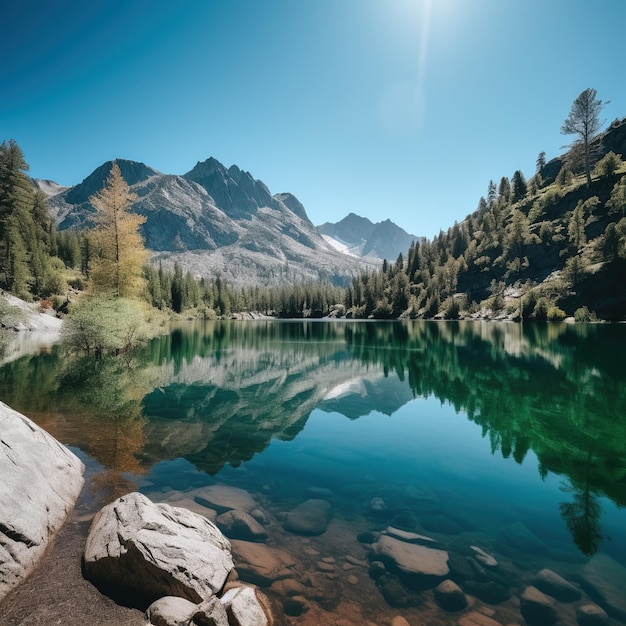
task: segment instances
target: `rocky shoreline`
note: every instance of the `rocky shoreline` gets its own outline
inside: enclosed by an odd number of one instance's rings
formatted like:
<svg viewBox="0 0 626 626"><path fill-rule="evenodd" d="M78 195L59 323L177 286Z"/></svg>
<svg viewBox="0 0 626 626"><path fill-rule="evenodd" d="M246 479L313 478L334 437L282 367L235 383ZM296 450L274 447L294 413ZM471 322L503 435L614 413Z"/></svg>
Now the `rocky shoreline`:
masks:
<svg viewBox="0 0 626 626"><path fill-rule="evenodd" d="M166 625L219 624L223 626L281 624L353 626L366 625L406 626L426 623L466 626L499 626L556 624L586 626L617 624L626 622L625 568L605 555L599 554L582 566L550 562L549 549L521 523L508 528L499 543L489 543L477 532L473 539L439 531L426 534L391 524L393 511L380 496L372 498L357 519L346 520L336 505L338 495L327 489L313 487L288 510L279 510L267 493L247 491L234 484L216 482L183 490L143 485L144 494L132 492L102 506L83 503L92 497L86 489L56 544L29 579L11 592L0 604L10 626L38 623L45 610L52 624L56 618L69 626L87 623L129 625L150 624ZM46 567L54 574L64 559L68 578L60 598L49 598L39 606L33 586L45 597L45 587L60 583L46 577ZM71 550L59 560L55 553L71 545Z"/></svg>

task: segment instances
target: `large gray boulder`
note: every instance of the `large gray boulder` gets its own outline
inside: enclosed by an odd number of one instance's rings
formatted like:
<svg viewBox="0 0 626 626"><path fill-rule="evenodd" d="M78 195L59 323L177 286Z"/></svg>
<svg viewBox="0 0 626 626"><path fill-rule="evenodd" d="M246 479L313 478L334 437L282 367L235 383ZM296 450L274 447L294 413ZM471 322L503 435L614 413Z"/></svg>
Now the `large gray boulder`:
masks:
<svg viewBox="0 0 626 626"><path fill-rule="evenodd" d="M82 489L84 465L77 457L29 419L0 402L0 600L29 574L45 551L49 542L63 524Z"/></svg>
<svg viewBox="0 0 626 626"><path fill-rule="evenodd" d="M89 579L135 590L149 597L178 596L197 603L221 590L233 566L230 550L230 543L213 523L199 514L163 503L153 503L146 496L135 492L122 497L103 508L93 520L86 543L84 556L85 572Z"/></svg>
<svg viewBox="0 0 626 626"><path fill-rule="evenodd" d="M228 590L220 599L221 603L225 606L230 626L270 626L273 622L268 600L256 589L249 586L239 586Z"/></svg>

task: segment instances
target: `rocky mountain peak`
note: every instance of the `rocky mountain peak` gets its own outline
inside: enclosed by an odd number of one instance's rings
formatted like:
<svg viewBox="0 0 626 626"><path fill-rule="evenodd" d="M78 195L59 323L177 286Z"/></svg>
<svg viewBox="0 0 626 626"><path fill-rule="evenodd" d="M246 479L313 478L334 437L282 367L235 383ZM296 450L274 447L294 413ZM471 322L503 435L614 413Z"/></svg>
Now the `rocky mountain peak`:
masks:
<svg viewBox="0 0 626 626"><path fill-rule="evenodd" d="M234 219L250 219L261 207L273 207L274 201L266 186L260 181L255 180L249 173L241 170L235 164L228 169L212 157L203 162L198 162L195 167L184 175L186 179L197 183L204 188L222 210L230 217Z"/></svg>
<svg viewBox="0 0 626 626"><path fill-rule="evenodd" d="M289 193L279 193L274 195L274 199L282 203L297 216L304 220L309 221L308 216L304 207L300 202L293 194Z"/></svg>
<svg viewBox="0 0 626 626"><path fill-rule="evenodd" d="M160 174L158 171L140 162L122 159L117 159L114 161L107 161L95 170L86 178L80 183L70 189L66 197L67 202L73 204L79 204L88 201L90 196L102 189L111 171L112 165L116 162L126 183L131 186Z"/></svg>

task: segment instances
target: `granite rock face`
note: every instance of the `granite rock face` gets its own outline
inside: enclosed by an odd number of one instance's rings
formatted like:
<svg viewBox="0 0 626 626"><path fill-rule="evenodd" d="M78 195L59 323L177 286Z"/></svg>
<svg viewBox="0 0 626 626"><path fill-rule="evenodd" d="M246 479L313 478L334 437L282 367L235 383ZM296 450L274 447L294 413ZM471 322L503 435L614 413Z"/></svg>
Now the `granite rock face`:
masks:
<svg viewBox="0 0 626 626"><path fill-rule="evenodd" d="M126 587L149 597L178 596L197 603L220 591L233 567L229 542L214 524L204 517L188 510L163 503L155 504L141 493L129 493L106 506L94 517L85 547L84 560L86 576L91 580Z"/></svg>
<svg viewBox="0 0 626 626"><path fill-rule="evenodd" d="M44 553L49 542L63 524L82 489L84 482L83 476L84 466L77 457L29 419L0 402L0 600L30 573Z"/></svg>

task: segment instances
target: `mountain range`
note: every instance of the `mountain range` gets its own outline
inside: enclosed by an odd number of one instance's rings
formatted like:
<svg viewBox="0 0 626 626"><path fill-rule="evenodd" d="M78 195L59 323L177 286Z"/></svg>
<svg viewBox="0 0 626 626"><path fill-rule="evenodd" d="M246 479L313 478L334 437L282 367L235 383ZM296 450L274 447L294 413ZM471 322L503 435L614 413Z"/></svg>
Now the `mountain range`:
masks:
<svg viewBox="0 0 626 626"><path fill-rule="evenodd" d="M388 219L382 222L374 223L367 219L350 212L346 217L336 223L326 222L317 228L327 242L337 249L348 254L358 257L373 257L390 260L395 260L400 253L405 254L413 242L424 239L408 233Z"/></svg>
<svg viewBox="0 0 626 626"><path fill-rule="evenodd" d="M227 168L213 157L197 164L184 175L164 174L142 163L123 159L116 160L124 179L137 198L130 210L146 217L142 232L146 246L152 253L152 261L170 270L177 262L184 271L199 276L220 277L232 285L252 284L267 285L325 280L341 285L362 272L380 267L381 258L395 258L401 252L405 252L414 238L388 220L378 225L352 214L337 224L325 224L321 228L336 235L325 238L309 219L305 209L295 196L289 193L272 194L264 183L235 165ZM97 168L78 185L63 187L50 180L36 180L37 185L49 196L49 209L61 230L90 226L94 210L88 199L104 186L114 162L108 161Z"/></svg>

